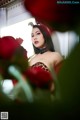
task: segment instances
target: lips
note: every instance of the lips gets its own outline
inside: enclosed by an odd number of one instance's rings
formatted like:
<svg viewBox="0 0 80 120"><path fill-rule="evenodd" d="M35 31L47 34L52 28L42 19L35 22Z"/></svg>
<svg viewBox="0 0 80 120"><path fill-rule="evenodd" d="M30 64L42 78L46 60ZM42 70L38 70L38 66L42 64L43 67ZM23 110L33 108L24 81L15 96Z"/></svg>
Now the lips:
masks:
<svg viewBox="0 0 80 120"><path fill-rule="evenodd" d="M33 43L37 44L40 42L36 41Z"/></svg>

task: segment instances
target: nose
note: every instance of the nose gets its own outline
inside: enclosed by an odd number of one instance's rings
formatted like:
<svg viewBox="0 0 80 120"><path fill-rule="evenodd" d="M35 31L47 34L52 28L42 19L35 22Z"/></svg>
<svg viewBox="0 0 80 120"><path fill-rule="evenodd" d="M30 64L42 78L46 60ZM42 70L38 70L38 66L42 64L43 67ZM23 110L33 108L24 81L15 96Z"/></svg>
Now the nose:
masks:
<svg viewBox="0 0 80 120"><path fill-rule="evenodd" d="M36 40L37 38L35 35L33 39Z"/></svg>

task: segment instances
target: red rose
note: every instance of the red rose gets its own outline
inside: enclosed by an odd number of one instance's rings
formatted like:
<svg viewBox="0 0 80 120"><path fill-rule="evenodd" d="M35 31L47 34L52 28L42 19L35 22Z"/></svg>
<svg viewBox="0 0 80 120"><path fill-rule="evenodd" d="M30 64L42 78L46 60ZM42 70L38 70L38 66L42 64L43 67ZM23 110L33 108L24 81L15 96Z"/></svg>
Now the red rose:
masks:
<svg viewBox="0 0 80 120"><path fill-rule="evenodd" d="M50 73L44 70L40 67L35 67L33 68L29 68L25 73L27 77L28 79L29 77L30 84L31 82L34 86L42 88L49 88L51 84L52 80L52 78Z"/></svg>
<svg viewBox="0 0 80 120"><path fill-rule="evenodd" d="M0 57L6 59L6 58L10 58L13 54L16 48L18 48L20 46L18 42L11 36L7 36L0 38Z"/></svg>
<svg viewBox="0 0 80 120"><path fill-rule="evenodd" d="M23 43L23 39L20 38L16 38L16 39L20 45Z"/></svg>
<svg viewBox="0 0 80 120"><path fill-rule="evenodd" d="M8 67L11 65L15 65L14 66L18 67L18 69L22 72L24 72L28 66L27 51L21 46L20 45L19 41L16 40L16 39L11 36L7 36L0 38L0 72L2 76L2 77L6 79L7 78L12 78L12 75L11 77L8 71ZM19 38L17 39L19 40Z"/></svg>
<svg viewBox="0 0 80 120"><path fill-rule="evenodd" d="M80 7L79 4L69 4L67 0L67 3L66 1L54 0L32 0L34 1L30 0L25 0L24 3L24 4L26 8L34 17L40 21L44 22L45 23L50 26L51 26L51 28L59 30L65 30L72 29L75 27L75 23L77 26L80 21L79 12ZM61 4L59 2L66 2Z"/></svg>

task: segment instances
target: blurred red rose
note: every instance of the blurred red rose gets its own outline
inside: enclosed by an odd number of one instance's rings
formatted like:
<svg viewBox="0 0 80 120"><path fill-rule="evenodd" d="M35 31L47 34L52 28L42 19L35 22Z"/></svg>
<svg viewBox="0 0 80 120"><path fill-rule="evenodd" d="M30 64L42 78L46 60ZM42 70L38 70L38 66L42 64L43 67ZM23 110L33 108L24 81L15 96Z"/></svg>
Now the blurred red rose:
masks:
<svg viewBox="0 0 80 120"><path fill-rule="evenodd" d="M16 38L16 39L20 45L23 43L23 39L21 38Z"/></svg>
<svg viewBox="0 0 80 120"><path fill-rule="evenodd" d="M80 6L77 2L77 4L70 2L72 1L68 1L52 0L32 0L34 1L30 0L25 0L24 3L24 4L26 8L32 15L34 17L38 20L45 23L51 27L51 28L62 31L63 30L67 30L75 28L77 24L78 25L80 21L79 13L80 7ZM60 3L61 2L63 3Z"/></svg>
<svg viewBox="0 0 80 120"><path fill-rule="evenodd" d="M2 77L6 79L7 78L11 78L10 73L9 75L8 69L10 65L14 65L14 66L18 67L18 69L22 72L23 72L27 69L28 65L27 52L24 48L20 45L19 40L23 40L20 38L18 38L18 40L11 36L5 36L1 38L0 39L0 73L2 76Z"/></svg>
<svg viewBox="0 0 80 120"><path fill-rule="evenodd" d="M18 42L11 36L5 36L1 38L0 39L0 58L2 58L6 59L7 57L7 59L11 57L13 54L16 48L18 48L20 46Z"/></svg>
<svg viewBox="0 0 80 120"><path fill-rule="evenodd" d="M45 71L45 70L38 66L39 67L28 68L30 69L26 70L25 74L27 77L28 78L29 78L30 83L31 83L35 86L41 88L49 88L51 84L52 80L52 78L50 72Z"/></svg>

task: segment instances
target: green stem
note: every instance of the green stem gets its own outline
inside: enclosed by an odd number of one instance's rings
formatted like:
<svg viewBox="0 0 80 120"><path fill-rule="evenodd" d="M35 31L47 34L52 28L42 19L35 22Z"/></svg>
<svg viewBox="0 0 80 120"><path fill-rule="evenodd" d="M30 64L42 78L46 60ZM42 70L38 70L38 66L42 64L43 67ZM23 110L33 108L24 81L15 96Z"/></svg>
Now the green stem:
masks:
<svg viewBox="0 0 80 120"><path fill-rule="evenodd" d="M15 77L16 77L16 78L19 82L20 83L23 90L24 90L25 96L26 96L28 101L31 102L33 101L33 96L32 91L28 83L28 81L26 81L24 77L23 77L19 71L20 70L17 70L14 66L10 66L9 69L8 69L11 74Z"/></svg>

